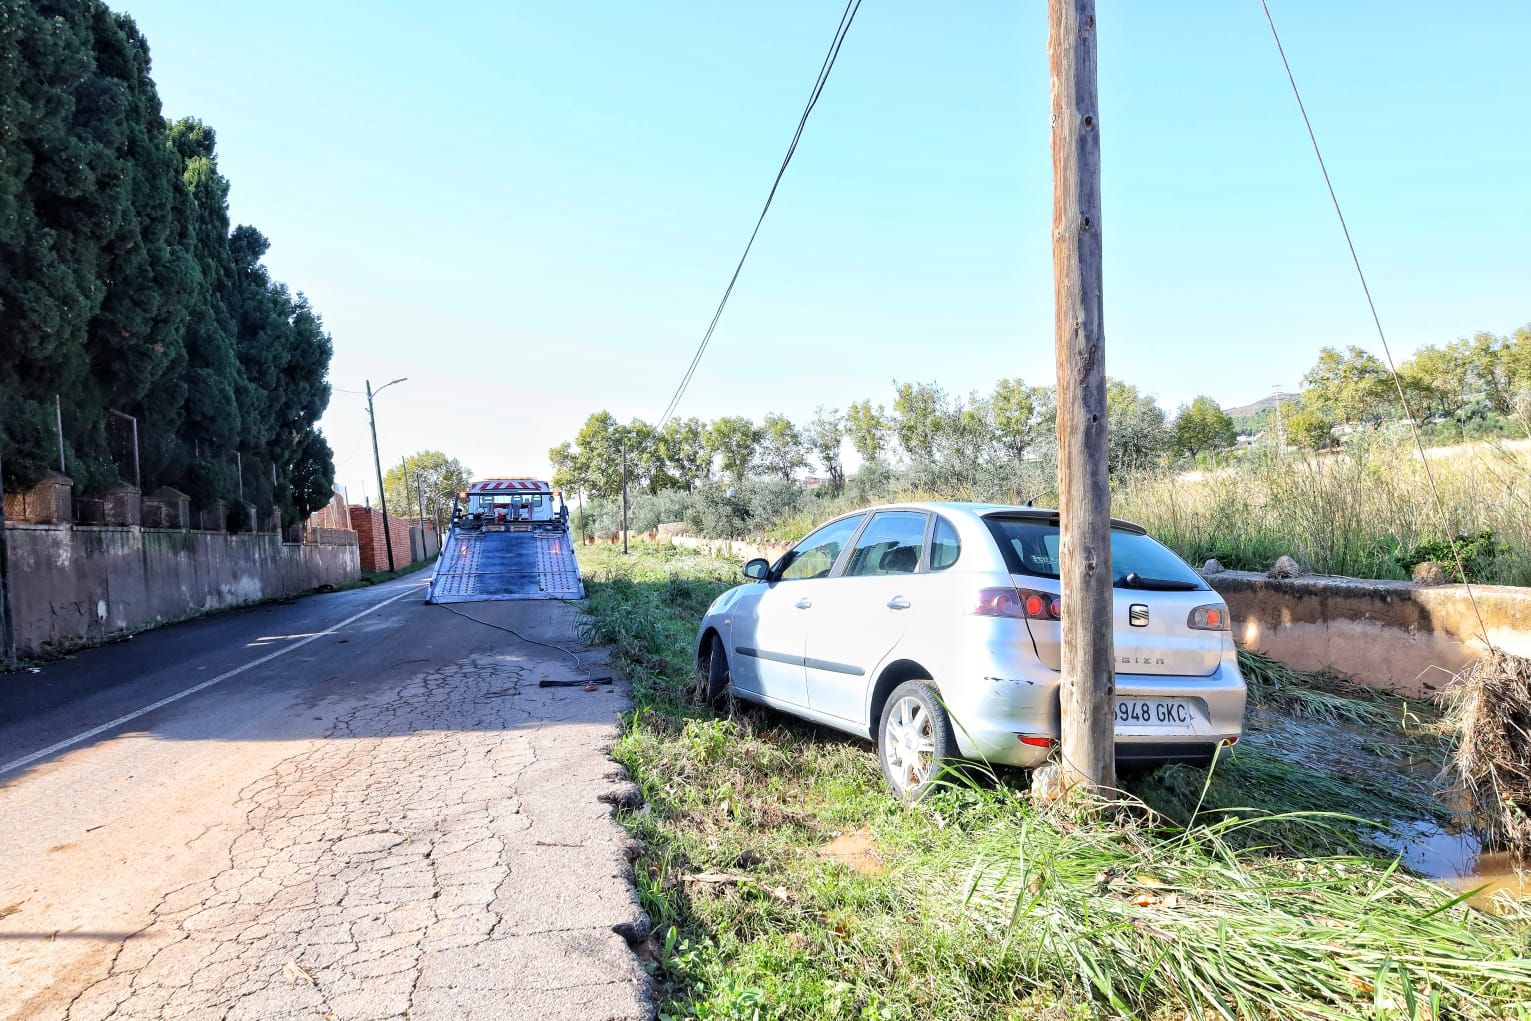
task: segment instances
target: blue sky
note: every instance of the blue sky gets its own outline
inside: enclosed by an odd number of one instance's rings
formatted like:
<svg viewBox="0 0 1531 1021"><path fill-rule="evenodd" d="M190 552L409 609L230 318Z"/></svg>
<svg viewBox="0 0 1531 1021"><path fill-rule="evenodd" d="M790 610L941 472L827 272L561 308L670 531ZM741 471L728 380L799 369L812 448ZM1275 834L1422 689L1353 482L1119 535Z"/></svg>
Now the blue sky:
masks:
<svg viewBox="0 0 1531 1021"><path fill-rule="evenodd" d="M839 17L840 3L319 3L201 4L180 0L115 0L145 31L167 116L197 115L215 127L234 218L268 234L273 275L310 295L334 335L334 401L322 424L354 501L373 487L361 385L407 376L377 402L383 461L427 446L447 450L481 474L545 471L545 453L597 409L656 420L690 358L754 220ZM989 388L1000 375L1051 382L1050 171L1045 6L1040 0L946 4L866 0L681 414L806 415L866 397L888 401L894 380L935 380L954 392ZM1107 371L1151 391L1168 410L1202 392L1232 406L1296 385L1324 344L1377 343L1257 0L1163 3L1099 0ZM1531 319L1530 4L1271 0L1396 352L1486 329L1504 333Z"/></svg>

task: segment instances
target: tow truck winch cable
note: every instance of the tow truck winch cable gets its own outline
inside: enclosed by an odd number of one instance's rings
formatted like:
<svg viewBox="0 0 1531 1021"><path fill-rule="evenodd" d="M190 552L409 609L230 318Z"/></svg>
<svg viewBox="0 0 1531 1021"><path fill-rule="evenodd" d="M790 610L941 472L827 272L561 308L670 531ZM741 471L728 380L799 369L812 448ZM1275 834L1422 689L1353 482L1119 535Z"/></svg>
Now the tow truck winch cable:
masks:
<svg viewBox="0 0 1531 1021"><path fill-rule="evenodd" d="M485 626L506 632L526 643L560 651L571 658L580 672L588 673L577 654L564 646L531 638L508 626L487 621L456 609L449 604L440 603L434 604L457 615ZM587 680L597 680L591 677Z"/></svg>

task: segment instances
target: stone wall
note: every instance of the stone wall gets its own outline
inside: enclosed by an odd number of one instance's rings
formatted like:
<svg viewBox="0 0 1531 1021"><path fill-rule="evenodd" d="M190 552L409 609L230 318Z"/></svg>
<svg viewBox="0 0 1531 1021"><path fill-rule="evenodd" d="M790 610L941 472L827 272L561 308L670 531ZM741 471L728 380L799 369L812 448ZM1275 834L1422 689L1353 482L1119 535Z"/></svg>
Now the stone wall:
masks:
<svg viewBox="0 0 1531 1021"><path fill-rule="evenodd" d="M22 657L57 653L119 634L206 612L356 581L361 571L353 533L343 533L343 541L324 544L286 544L276 534L235 534L177 529L12 523L6 525L9 601L17 654Z"/></svg>

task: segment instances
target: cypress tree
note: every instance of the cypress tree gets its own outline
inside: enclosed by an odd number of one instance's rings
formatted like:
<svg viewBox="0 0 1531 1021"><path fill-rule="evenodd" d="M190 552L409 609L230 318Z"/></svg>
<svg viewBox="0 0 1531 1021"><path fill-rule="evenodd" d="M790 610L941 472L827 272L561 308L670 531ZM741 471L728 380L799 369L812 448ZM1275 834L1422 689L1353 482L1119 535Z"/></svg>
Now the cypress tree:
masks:
<svg viewBox="0 0 1531 1021"><path fill-rule="evenodd" d="M227 181L217 169L214 131L195 118L166 123L150 73L149 46L132 21L98 0L0 0L0 432L7 486L27 486L58 461L53 396L63 402L67 467L82 491L98 490L119 478L105 429L109 409L138 417L143 485L176 484L202 505L240 491L232 461L236 451L251 461L245 497L279 504L288 522L328 502L334 471L330 449L313 426L327 404L331 340L305 297L272 280L261 261L269 243L253 226L230 229Z"/></svg>

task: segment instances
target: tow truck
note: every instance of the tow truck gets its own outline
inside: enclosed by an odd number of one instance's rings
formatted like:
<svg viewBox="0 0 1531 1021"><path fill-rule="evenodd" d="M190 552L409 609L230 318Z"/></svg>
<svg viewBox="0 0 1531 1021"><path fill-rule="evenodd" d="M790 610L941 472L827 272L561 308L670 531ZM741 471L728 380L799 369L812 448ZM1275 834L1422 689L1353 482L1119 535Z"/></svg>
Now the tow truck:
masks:
<svg viewBox="0 0 1531 1021"><path fill-rule="evenodd" d="M427 603L446 603L503 600L578 599L585 595L570 534L568 506L546 481L528 478L496 478L476 481L454 499L448 531L428 589Z"/></svg>

